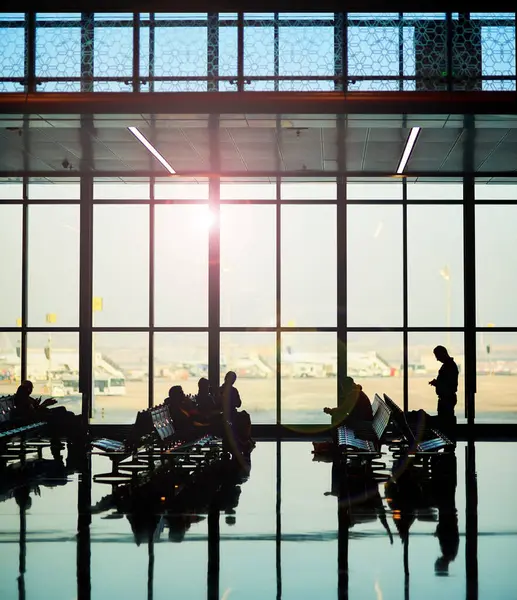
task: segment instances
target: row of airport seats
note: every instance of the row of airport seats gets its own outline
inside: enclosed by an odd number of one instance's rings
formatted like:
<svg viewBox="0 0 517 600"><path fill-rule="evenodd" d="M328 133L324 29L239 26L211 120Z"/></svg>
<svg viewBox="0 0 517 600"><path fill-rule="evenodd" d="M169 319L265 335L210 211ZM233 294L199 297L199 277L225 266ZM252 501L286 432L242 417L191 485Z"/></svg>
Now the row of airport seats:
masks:
<svg viewBox="0 0 517 600"><path fill-rule="evenodd" d="M382 447L385 443L396 459L404 455L411 456L413 460L426 461L428 457L435 455L439 452L452 449L456 446L445 434L435 427L426 427L421 424L409 425L404 411L385 393L383 399L376 393L372 405L373 419L372 423L361 423L345 424L338 427L336 434L336 441L340 456L347 462L361 460L366 460L373 469L386 468L385 463L379 460L383 457Z"/></svg>
<svg viewBox="0 0 517 600"><path fill-rule="evenodd" d="M154 470L158 464L163 464L171 461L187 469L186 465L197 465L222 452L222 439L203 430L197 435L187 437L176 430L168 408L164 403L138 413L135 423L125 441L103 438L92 441L93 454L99 454L110 459L112 467L110 473L101 473L94 476L94 481L110 483L114 480L129 479L141 472Z"/></svg>
<svg viewBox="0 0 517 600"><path fill-rule="evenodd" d="M44 421L28 423L14 417L15 399L13 395L8 395L0 397L0 466L4 466L12 459L24 460L27 454L31 452L37 452L41 458L42 444L33 440L44 434L46 424Z"/></svg>

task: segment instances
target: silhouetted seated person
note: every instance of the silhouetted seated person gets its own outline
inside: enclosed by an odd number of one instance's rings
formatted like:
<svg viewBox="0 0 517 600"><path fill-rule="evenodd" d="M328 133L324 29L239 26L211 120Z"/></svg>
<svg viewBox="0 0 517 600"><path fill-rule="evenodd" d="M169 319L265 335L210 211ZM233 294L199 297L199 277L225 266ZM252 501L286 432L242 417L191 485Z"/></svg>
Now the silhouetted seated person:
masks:
<svg viewBox="0 0 517 600"><path fill-rule="evenodd" d="M69 411L64 406L49 409L58 402L52 398L44 400L32 398L33 385L31 381L26 380L21 383L14 396L15 402L14 417L28 423L42 421L48 425L51 442L51 450L54 458L59 459L61 447L60 438L66 438L69 443L69 458L73 450L74 454L84 452L86 440L86 434L80 417Z"/></svg>
<svg viewBox="0 0 517 600"><path fill-rule="evenodd" d="M237 376L235 372L229 371L225 376L223 384L219 390L219 407L222 412L224 422L229 423L235 440L241 452L248 452L256 445L251 437L251 420L249 414L243 410L239 412L237 409L241 407L242 403L239 392L234 386Z"/></svg>
<svg viewBox="0 0 517 600"><path fill-rule="evenodd" d="M203 419L193 401L184 392L181 386L174 386L170 388L168 397L164 401L168 408L176 430L180 435L188 439L199 434L201 429L206 429L209 425L207 421Z"/></svg>
<svg viewBox="0 0 517 600"><path fill-rule="evenodd" d="M436 358L442 365L439 370L437 378L428 383L435 388L438 399L437 409L438 415L438 425L446 435L455 441L455 430L456 420L454 410L457 403L458 373L459 374L457 365L444 346L437 346L434 350L434 354Z"/></svg>
<svg viewBox="0 0 517 600"><path fill-rule="evenodd" d="M217 406L216 401L212 393L209 381L205 377L198 380L198 392L196 396L196 403L199 414L209 419L221 413L220 407Z"/></svg>
<svg viewBox="0 0 517 600"><path fill-rule="evenodd" d="M331 416L333 428L337 427L344 424L351 428L368 426L373 421L373 413L371 403L368 397L363 391L361 385L355 383L351 377L345 377L342 388L338 398L338 406L334 408L325 407L322 411Z"/></svg>

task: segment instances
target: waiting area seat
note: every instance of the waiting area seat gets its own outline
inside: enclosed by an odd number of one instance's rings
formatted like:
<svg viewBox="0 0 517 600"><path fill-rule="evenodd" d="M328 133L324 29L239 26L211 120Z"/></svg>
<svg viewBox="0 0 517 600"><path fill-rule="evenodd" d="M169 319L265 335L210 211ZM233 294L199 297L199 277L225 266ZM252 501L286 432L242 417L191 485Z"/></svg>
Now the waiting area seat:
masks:
<svg viewBox="0 0 517 600"><path fill-rule="evenodd" d="M388 396L384 393L384 401L391 411L393 421L401 437L398 444L393 444L393 449L396 451L401 449L408 454L422 455L430 453L434 454L441 450L451 449L455 447L455 443L452 440L436 427L427 427L422 425L411 427L403 410Z"/></svg>
<svg viewBox="0 0 517 600"><path fill-rule="evenodd" d="M130 478L132 474L153 469L156 465L157 461L162 463L174 459L179 463L186 463L185 459L188 454L188 464L198 461L202 461L210 451L221 447L221 439L201 429L197 436L188 436L188 439L176 431L167 406L162 404L138 413L136 420L126 440L122 441L104 438L92 441L92 447L111 460L112 464L111 472L96 475L96 481L105 480L110 483L115 479L125 479Z"/></svg>
<svg viewBox="0 0 517 600"><path fill-rule="evenodd" d="M391 411L376 393L374 401L375 405L375 414L371 423L358 422L348 425L342 425L337 428L337 442L340 449L347 455L356 454L357 451L374 455L379 455L386 431L390 422Z"/></svg>
<svg viewBox="0 0 517 600"><path fill-rule="evenodd" d="M30 440L41 435L45 432L46 423L42 421L32 422L28 423L16 418L14 414L15 402L14 396L4 396L0 398L0 461L4 463L14 459L23 459L28 452L36 451L40 456L41 450L41 444L27 445Z"/></svg>

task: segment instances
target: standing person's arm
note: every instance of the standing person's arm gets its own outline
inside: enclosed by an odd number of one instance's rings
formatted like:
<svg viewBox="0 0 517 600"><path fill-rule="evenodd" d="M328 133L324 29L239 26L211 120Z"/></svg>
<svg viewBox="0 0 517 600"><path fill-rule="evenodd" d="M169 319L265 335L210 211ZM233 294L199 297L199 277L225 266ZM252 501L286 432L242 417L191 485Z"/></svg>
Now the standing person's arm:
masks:
<svg viewBox="0 0 517 600"><path fill-rule="evenodd" d="M236 409L241 407L242 403L239 392L238 391L235 387L234 389L234 408Z"/></svg>

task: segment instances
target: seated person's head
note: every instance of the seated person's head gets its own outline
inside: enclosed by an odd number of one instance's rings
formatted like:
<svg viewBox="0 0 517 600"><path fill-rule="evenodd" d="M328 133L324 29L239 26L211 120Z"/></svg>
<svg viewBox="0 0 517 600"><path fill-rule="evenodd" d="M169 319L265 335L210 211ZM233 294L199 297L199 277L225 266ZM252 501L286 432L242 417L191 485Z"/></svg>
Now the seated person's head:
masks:
<svg viewBox="0 0 517 600"><path fill-rule="evenodd" d="M29 398L30 394L28 387L22 384L18 386L16 393L16 397L26 399L24 398Z"/></svg>
<svg viewBox="0 0 517 600"><path fill-rule="evenodd" d="M29 380L24 380L23 382L22 380L20 387L22 387L26 388L29 395L32 394L33 390L33 383Z"/></svg>
<svg viewBox="0 0 517 600"><path fill-rule="evenodd" d="M237 378L236 372L230 371L226 373L224 380L225 384L232 386L235 382Z"/></svg>
<svg viewBox="0 0 517 600"><path fill-rule="evenodd" d="M182 386L176 385L177 386L172 386L169 390L169 394L168 399L173 402L180 402L184 401L185 397L184 390L183 392Z"/></svg>
<svg viewBox="0 0 517 600"><path fill-rule="evenodd" d="M203 377L199 379L198 384L198 389L199 393L204 394L208 394L210 391L210 385L208 379L207 379Z"/></svg>

